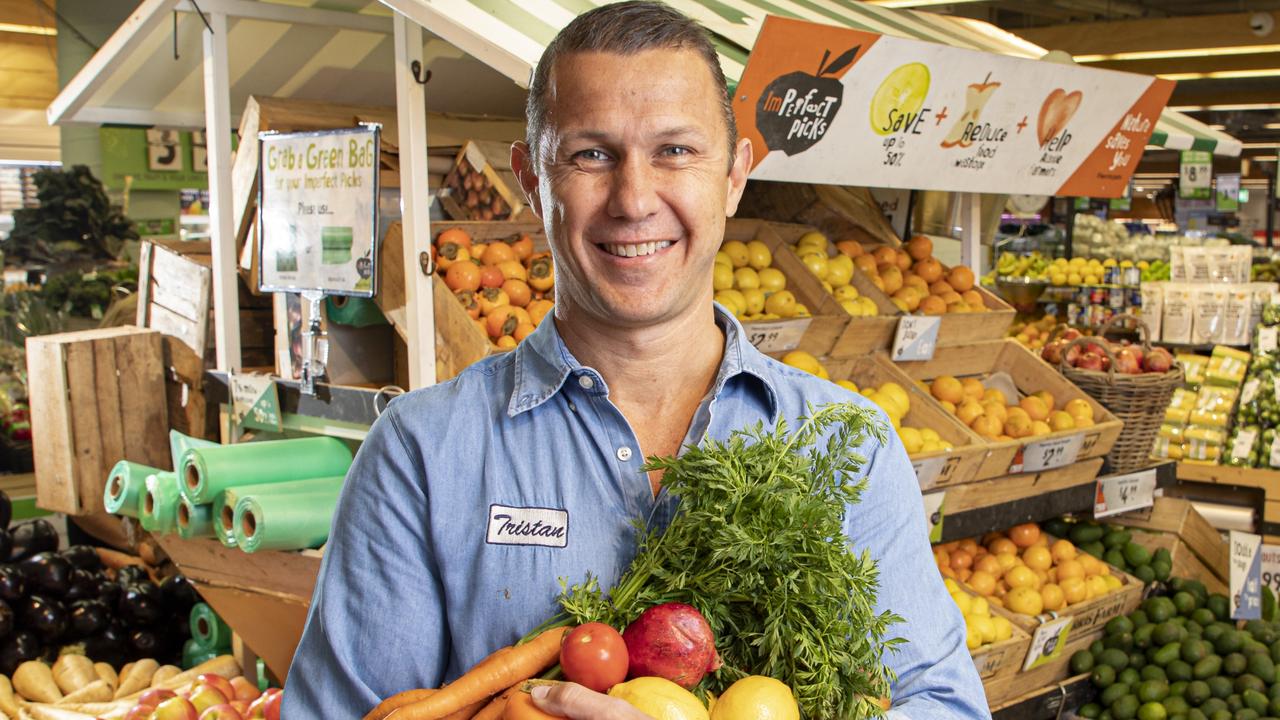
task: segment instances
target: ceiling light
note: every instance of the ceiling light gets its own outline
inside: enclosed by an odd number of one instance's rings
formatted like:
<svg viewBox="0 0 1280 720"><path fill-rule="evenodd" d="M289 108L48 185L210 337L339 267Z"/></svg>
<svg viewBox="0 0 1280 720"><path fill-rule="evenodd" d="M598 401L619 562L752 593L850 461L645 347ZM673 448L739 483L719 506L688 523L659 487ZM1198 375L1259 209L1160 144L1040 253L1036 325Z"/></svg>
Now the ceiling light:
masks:
<svg viewBox="0 0 1280 720"><path fill-rule="evenodd" d="M1263 125L1264 129L1272 130L1276 130L1280 129L1280 123L1268 123Z"/></svg>
<svg viewBox="0 0 1280 720"><path fill-rule="evenodd" d="M57 34L56 28L52 27L19 24L0 22L0 32L49 36L53 36Z"/></svg>
<svg viewBox="0 0 1280 720"><path fill-rule="evenodd" d="M977 2L984 2L987 0L868 0L870 4L881 7L894 8L903 8L933 6L938 5L965 4Z"/></svg>
<svg viewBox="0 0 1280 720"><path fill-rule="evenodd" d="M1280 140L1276 140L1278 141L1253 143L1242 143L1242 149L1272 149L1280 147Z"/></svg>
<svg viewBox="0 0 1280 720"><path fill-rule="evenodd" d="M1250 159L1257 161L1270 161L1272 162L1277 161L1277 155L1269 155L1265 156L1254 156Z"/></svg>
<svg viewBox="0 0 1280 720"><path fill-rule="evenodd" d="M1211 79L1239 79L1280 76L1280 68L1263 68L1259 69L1231 70L1203 72L1173 73L1162 73L1157 76L1161 78L1178 81L1204 80Z"/></svg>
<svg viewBox="0 0 1280 720"><path fill-rule="evenodd" d="M1267 110L1280 109L1280 103L1240 103L1234 104L1192 105L1168 106L1167 109L1178 112L1218 111L1241 110Z"/></svg>
<svg viewBox="0 0 1280 720"><path fill-rule="evenodd" d="M1133 178L1152 179L1170 178L1169 179L1180 177L1178 173L1141 172L1140 172L1133 173Z"/></svg>
<svg viewBox="0 0 1280 720"><path fill-rule="evenodd" d="M1226 128L1226 126L1222 124L1211 124L1207 126L1212 130L1224 131Z"/></svg>
<svg viewBox="0 0 1280 720"><path fill-rule="evenodd" d="M1199 48L1182 48L1165 50L1122 52L1118 53L1076 55L1072 58L1078 63L1088 63L1108 61L1128 61L1173 58L1238 55L1275 52L1280 51L1280 45L1251 45Z"/></svg>

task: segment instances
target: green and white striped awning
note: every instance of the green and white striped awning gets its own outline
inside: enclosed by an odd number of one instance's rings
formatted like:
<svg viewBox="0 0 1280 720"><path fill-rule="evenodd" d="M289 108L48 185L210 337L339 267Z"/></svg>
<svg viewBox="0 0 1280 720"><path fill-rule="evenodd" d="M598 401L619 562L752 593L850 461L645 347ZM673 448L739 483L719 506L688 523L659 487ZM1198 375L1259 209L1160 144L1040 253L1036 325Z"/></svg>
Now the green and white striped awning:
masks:
<svg viewBox="0 0 1280 720"><path fill-rule="evenodd" d="M1000 54L1040 59L1047 50L985 22L908 10L897 10L852 0L666 0L670 4L704 24L714 35L726 76L732 84L740 78L765 16L770 14ZM484 61L524 87L541 52L559 30L579 14L603 3L607 0L382 0L385 4L414 19L443 38ZM1150 143L1166 148L1209 150L1219 155L1238 156L1242 150L1240 142L1189 117L1165 109Z"/></svg>

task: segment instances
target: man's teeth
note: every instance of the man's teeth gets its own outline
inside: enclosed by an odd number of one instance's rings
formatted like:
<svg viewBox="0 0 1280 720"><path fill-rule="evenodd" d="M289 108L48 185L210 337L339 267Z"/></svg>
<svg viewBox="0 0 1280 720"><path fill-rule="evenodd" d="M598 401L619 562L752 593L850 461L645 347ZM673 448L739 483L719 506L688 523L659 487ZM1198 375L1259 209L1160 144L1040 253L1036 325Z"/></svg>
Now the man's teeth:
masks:
<svg viewBox="0 0 1280 720"><path fill-rule="evenodd" d="M671 241L658 241L649 243L635 244L604 244L600 246L611 254L622 257L635 257L649 255L672 245Z"/></svg>

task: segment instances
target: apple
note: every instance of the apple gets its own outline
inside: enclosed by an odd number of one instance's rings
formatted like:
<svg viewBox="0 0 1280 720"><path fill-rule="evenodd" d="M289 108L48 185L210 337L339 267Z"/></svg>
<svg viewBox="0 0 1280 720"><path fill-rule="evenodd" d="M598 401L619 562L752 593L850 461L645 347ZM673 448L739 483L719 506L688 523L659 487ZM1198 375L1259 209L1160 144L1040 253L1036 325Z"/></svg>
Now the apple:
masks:
<svg viewBox="0 0 1280 720"><path fill-rule="evenodd" d="M242 700L232 700L229 704L237 710L243 718L248 718L250 715L249 711L250 701Z"/></svg>
<svg viewBox="0 0 1280 720"><path fill-rule="evenodd" d="M210 707L203 711L199 717L199 720L244 720L243 715L231 704L225 703Z"/></svg>
<svg viewBox="0 0 1280 720"><path fill-rule="evenodd" d="M1173 366L1173 358L1169 351L1163 348L1154 348L1146 357L1144 363L1144 367L1147 372L1160 373L1164 373L1170 371Z"/></svg>
<svg viewBox="0 0 1280 720"><path fill-rule="evenodd" d="M128 711L122 720L150 720L155 708L152 706L140 705L136 705Z"/></svg>
<svg viewBox="0 0 1280 720"><path fill-rule="evenodd" d="M201 713L205 710L216 705L228 704L229 698L218 689L212 685L197 682L188 699L197 712Z"/></svg>
<svg viewBox="0 0 1280 720"><path fill-rule="evenodd" d="M233 700L241 700L246 701L246 704L256 699L263 693L246 678L238 675L230 680L230 684L234 691L234 696Z"/></svg>
<svg viewBox="0 0 1280 720"><path fill-rule="evenodd" d="M160 703L151 713L148 720L198 720L198 712L190 701L180 696L175 696Z"/></svg>
<svg viewBox="0 0 1280 720"><path fill-rule="evenodd" d="M266 691L249 706L249 717L267 720L279 720L280 714L280 705L282 701L282 690L274 687Z"/></svg>
<svg viewBox="0 0 1280 720"><path fill-rule="evenodd" d="M1061 334L1061 339L1068 342L1082 336L1079 330L1075 328L1068 328Z"/></svg>
<svg viewBox="0 0 1280 720"><path fill-rule="evenodd" d="M209 685L216 689L229 701L238 697L237 691L231 682L226 678L220 675L213 673L200 674L196 679L196 686L203 685Z"/></svg>
<svg viewBox="0 0 1280 720"><path fill-rule="evenodd" d="M153 688L143 693L138 699L137 704L142 706L146 706L154 709L160 705L164 701L177 696L173 690L161 688Z"/></svg>
<svg viewBox="0 0 1280 720"><path fill-rule="evenodd" d="M1082 351L1079 345L1071 345L1066 351L1065 356L1065 360L1068 365L1074 366L1078 366L1079 359L1082 353Z"/></svg>
<svg viewBox="0 0 1280 720"><path fill-rule="evenodd" d="M1044 346L1041 351L1041 356L1046 362L1056 366L1060 364L1065 344L1062 340L1056 340Z"/></svg>

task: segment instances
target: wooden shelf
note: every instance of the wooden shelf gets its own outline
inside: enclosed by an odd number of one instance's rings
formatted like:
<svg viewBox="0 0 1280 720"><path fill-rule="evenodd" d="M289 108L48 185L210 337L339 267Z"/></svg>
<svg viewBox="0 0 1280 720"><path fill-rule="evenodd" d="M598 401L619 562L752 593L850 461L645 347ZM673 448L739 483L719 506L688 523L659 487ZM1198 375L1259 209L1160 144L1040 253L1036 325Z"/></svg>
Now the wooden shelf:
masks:
<svg viewBox="0 0 1280 720"><path fill-rule="evenodd" d="M992 715L993 720L1055 720L1064 716L1067 710L1074 710L1095 699L1097 694L1086 673L1046 687L1032 690L1027 694L993 708Z"/></svg>
<svg viewBox="0 0 1280 720"><path fill-rule="evenodd" d="M382 389L316 383L316 396L302 395L299 382L275 378L279 396L281 412L287 415L294 415L367 427L371 426L385 406L395 395ZM227 373L208 370L205 389L207 400L212 403L225 404L230 403Z"/></svg>
<svg viewBox="0 0 1280 720"><path fill-rule="evenodd" d="M1269 469L1197 464L1193 463L1177 463L1178 480L1242 488L1251 488L1262 492L1263 500L1261 507L1256 507L1258 521L1256 525L1257 532L1264 536L1264 542L1272 543L1280 541L1280 471Z"/></svg>

